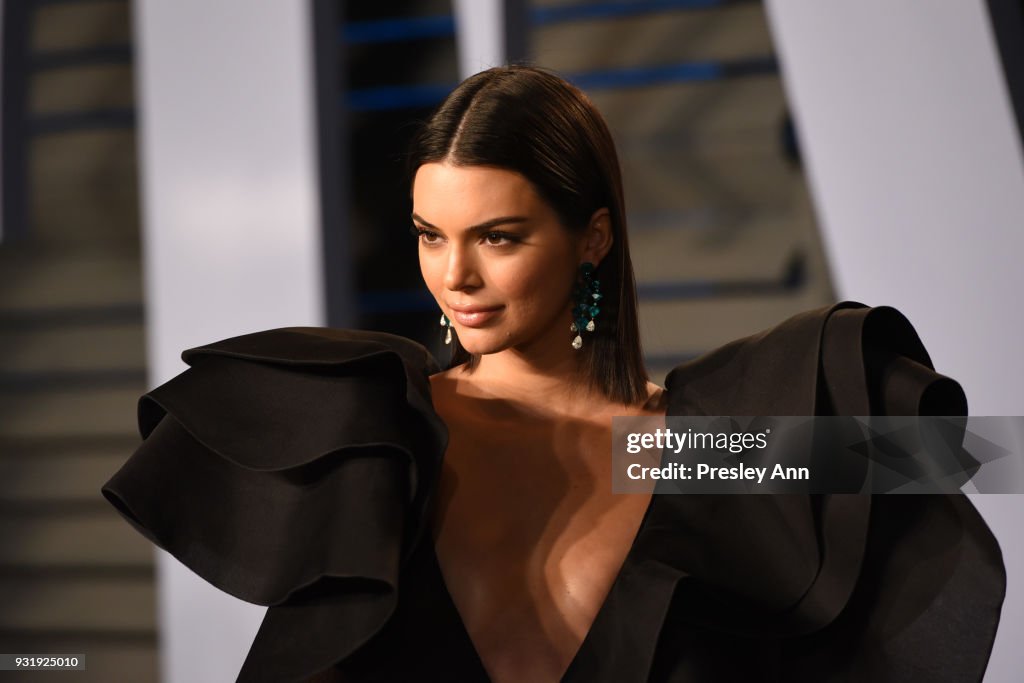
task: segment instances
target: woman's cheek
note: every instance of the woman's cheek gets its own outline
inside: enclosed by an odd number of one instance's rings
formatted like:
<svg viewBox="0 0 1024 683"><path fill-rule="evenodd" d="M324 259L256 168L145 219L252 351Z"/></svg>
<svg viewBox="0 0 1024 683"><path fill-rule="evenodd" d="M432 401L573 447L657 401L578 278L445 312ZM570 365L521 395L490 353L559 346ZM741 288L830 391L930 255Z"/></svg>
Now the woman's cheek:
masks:
<svg viewBox="0 0 1024 683"><path fill-rule="evenodd" d="M424 254L421 246L420 261L420 267L423 278L428 288L436 297L440 294L443 284L444 279L443 264L438 258L432 258L432 254Z"/></svg>

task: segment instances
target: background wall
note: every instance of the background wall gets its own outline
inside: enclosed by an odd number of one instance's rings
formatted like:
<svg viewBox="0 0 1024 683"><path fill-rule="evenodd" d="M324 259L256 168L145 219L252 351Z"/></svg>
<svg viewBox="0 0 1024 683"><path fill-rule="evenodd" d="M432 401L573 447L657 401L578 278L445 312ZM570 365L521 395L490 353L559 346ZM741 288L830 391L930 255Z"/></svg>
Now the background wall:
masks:
<svg viewBox="0 0 1024 683"><path fill-rule="evenodd" d="M310 2L251 3L244 0L138 0L135 9L143 194L143 241L150 386L160 384L186 368L178 356L184 348L251 331L279 326L324 324L311 35ZM163 551L158 562L162 679L168 683L234 680L266 610L235 599L210 586Z"/></svg>
<svg viewBox="0 0 1024 683"><path fill-rule="evenodd" d="M822 3L811 0L769 0L767 5L801 142L814 200L838 297L899 307L915 325L939 370L962 382L973 415L1024 415L1024 356L1020 352L1024 320L1020 313L1020 293L1024 291L1024 271L1018 263L1024 244L1024 156L985 4L980 1L944 0L922 7L880 0ZM1019 680L1024 660L1019 644L1024 637L1024 532L1017 521L1024 515L1024 495L971 496L1002 545L1009 580L1001 625L985 681L999 683Z"/></svg>

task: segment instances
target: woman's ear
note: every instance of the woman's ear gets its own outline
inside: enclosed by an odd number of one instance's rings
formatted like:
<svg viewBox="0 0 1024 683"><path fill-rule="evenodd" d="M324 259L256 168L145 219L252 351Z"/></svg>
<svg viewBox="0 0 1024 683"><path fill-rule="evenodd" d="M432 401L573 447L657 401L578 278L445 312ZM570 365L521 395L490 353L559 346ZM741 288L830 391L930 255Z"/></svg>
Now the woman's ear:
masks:
<svg viewBox="0 0 1024 683"><path fill-rule="evenodd" d="M579 261L584 262L588 261L596 265L600 264L610 249L614 241L609 209L603 207L594 212L590 219L584 236L581 242L582 249Z"/></svg>

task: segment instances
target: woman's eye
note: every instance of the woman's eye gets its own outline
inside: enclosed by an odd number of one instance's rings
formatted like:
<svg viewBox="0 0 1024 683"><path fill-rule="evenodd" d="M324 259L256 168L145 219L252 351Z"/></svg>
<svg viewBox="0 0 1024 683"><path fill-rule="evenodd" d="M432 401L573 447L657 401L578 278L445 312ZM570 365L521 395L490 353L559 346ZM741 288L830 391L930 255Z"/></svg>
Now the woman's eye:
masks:
<svg viewBox="0 0 1024 683"><path fill-rule="evenodd" d="M503 246L509 244L517 240L514 236L507 233L497 232L489 232L484 235L484 239L486 243L492 246Z"/></svg>
<svg viewBox="0 0 1024 683"><path fill-rule="evenodd" d="M416 235L421 242L428 245L436 244L441 241L438 234L433 231L420 228L414 225L410 228L410 232Z"/></svg>

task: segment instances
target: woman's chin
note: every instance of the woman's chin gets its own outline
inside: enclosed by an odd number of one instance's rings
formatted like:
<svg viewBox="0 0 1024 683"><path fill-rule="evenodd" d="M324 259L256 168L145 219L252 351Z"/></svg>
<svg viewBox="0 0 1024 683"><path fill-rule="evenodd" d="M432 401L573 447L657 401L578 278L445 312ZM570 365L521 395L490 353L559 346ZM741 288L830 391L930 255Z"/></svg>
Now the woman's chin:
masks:
<svg viewBox="0 0 1024 683"><path fill-rule="evenodd" d="M474 355L485 355L495 353L505 349L508 345L506 339L493 332L477 329L471 329L457 335L461 347L467 352Z"/></svg>

